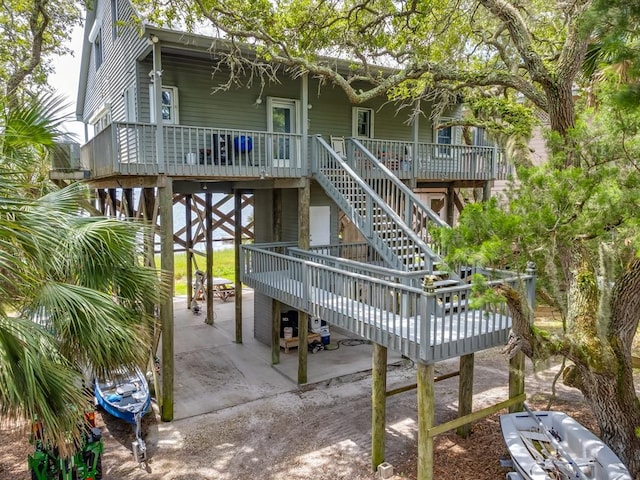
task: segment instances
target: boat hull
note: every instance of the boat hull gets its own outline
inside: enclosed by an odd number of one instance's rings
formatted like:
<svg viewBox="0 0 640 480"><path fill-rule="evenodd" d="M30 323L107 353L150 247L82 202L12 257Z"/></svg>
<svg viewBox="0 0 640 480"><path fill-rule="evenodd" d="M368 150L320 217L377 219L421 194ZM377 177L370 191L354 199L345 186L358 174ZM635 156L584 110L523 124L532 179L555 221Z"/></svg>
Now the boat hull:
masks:
<svg viewBox="0 0 640 480"><path fill-rule="evenodd" d="M140 417L149 411L151 402L148 385L145 377L137 367L134 371L124 371L118 372L112 379L100 380L96 379L94 387L94 393L98 405L111 415L133 425L136 425L136 416Z"/></svg>
<svg viewBox="0 0 640 480"><path fill-rule="evenodd" d="M565 457L548 454L555 450L554 443L579 467L584 478L591 480L633 480L625 466L609 447L591 432L572 418L561 412L541 411L532 413L536 418L526 412L502 415L500 421L503 437L512 459L515 470L524 480L550 480L554 477L549 473L565 470L571 473L571 467ZM577 478L573 475L559 478ZM553 433L553 439L549 439L549 432ZM546 428L540 428L540 422Z"/></svg>

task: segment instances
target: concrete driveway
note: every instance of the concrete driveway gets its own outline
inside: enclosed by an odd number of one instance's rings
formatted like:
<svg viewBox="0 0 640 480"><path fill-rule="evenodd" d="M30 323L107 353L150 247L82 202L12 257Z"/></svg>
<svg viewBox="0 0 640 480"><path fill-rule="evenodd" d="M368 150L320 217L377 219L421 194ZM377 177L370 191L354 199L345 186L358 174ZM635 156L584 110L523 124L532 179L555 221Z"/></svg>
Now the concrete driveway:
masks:
<svg viewBox="0 0 640 480"><path fill-rule="evenodd" d="M285 354L281 349L280 365L271 366L271 348L253 339L253 289L244 289L242 294L243 304L243 344L235 344L235 298L224 301L214 298L214 326L204 324L205 314L195 315L187 307L186 296L175 297L174 305L174 419L179 420L211 412L298 389L297 378L297 348ZM308 381L312 384L371 369L372 346L335 327L331 327L331 343L329 349L308 355ZM401 361L401 355L389 353L389 364Z"/></svg>

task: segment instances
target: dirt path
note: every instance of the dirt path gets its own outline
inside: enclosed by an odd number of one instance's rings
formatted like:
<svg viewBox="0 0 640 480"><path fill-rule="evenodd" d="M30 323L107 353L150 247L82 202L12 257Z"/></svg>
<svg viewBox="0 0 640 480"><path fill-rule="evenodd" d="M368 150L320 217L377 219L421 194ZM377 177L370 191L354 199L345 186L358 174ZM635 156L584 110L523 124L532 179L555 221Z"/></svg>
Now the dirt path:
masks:
<svg viewBox="0 0 640 480"><path fill-rule="evenodd" d="M375 478L370 469L371 426L370 375L361 374L314 385L298 391L276 395L209 414L169 423L160 422L150 415L146 417L143 427L149 450L149 461L144 471L133 462L130 446L133 436L130 427L106 416L102 421L106 450L103 458L104 480L147 479L213 479L217 480L282 479L338 479L361 480ZM469 439L462 439L451 433L437 437L435 476L438 480L469 479L485 480L503 478L508 470L500 466L500 458L507 453L502 442L497 415L475 423ZM387 406L386 460L394 466L397 478L414 479L417 449L417 415L415 390L388 398ZM507 399L507 362L495 349L477 354L474 387L474 410ZM30 450L25 435L17 431L0 430L0 479L28 479L25 454ZM436 383L437 406L435 422L440 423L456 417L458 378ZM528 362L526 388L530 405L544 409L549 392L549 382L557 370L550 368L534 374ZM565 410L590 427L593 423L577 392L558 386L560 402L555 408ZM389 373L388 386L393 388L415 382L415 370L410 363L394 367ZM448 361L435 366L438 374L456 370L458 361Z"/></svg>

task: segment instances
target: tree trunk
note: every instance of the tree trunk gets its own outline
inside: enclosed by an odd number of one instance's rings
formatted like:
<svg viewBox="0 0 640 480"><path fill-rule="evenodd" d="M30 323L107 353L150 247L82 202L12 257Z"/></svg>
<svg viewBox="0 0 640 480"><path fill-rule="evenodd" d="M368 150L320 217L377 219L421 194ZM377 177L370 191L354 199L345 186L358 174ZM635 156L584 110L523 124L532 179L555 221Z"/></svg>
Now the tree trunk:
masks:
<svg viewBox="0 0 640 480"><path fill-rule="evenodd" d="M557 81L543 86L548 102L548 113L551 130L558 133L564 140L563 150L566 156L565 167L573 165L573 147L569 144L568 131L575 126L575 110L572 87L572 84L561 84Z"/></svg>
<svg viewBox="0 0 640 480"><path fill-rule="evenodd" d="M619 365L617 376L608 374L600 375L578 365L582 380L581 390L591 407L600 429L600 437L618 456L628 468L632 478L637 478L640 474L640 440L636 433L636 429L640 424L640 406L635 391L631 369L631 365Z"/></svg>
<svg viewBox="0 0 640 480"><path fill-rule="evenodd" d="M576 252L574 260L576 274L570 283L569 296L571 328L571 346L565 355L575 363L565 371L565 383L581 390L591 408L600 428L600 437L618 456L627 466L634 479L640 474L640 440L635 432L640 425L640 403L637 397L634 384L631 357L631 343L638 326L638 298L640 294L640 263L637 259L630 264L625 272L616 279L611 298L606 293L606 287L598 284L595 272L589 267L585 257ZM605 324L601 319L602 311L611 311ZM599 308L599 304L603 304L608 308ZM605 275L605 283L610 279Z"/></svg>
<svg viewBox="0 0 640 480"><path fill-rule="evenodd" d="M627 466L633 478L640 478L640 440L635 432L640 425L640 405L634 385L631 356L631 343L638 326L640 306L640 260L633 261L617 279L611 297L603 294L599 287L595 274L580 251L574 251L571 259L572 273L567 294L571 307L569 311L571 327L568 334L555 338L531 328L521 294L507 286L499 286L494 289L505 298L513 318L512 331L505 352L512 356L521 351L533 359L555 354L562 354L574 363L564 371L564 384L581 390L598 423L601 438ZM605 324L596 328L603 319L598 316L600 301L609 304L610 315Z"/></svg>

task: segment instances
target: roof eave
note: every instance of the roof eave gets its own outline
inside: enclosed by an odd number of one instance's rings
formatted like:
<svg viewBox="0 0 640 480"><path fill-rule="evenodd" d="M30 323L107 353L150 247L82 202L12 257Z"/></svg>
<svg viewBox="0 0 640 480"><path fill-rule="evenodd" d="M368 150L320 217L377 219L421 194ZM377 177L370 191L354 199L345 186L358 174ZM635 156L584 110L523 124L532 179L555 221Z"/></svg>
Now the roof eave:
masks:
<svg viewBox="0 0 640 480"><path fill-rule="evenodd" d="M89 41L89 32L95 20L96 14L95 9L87 9L83 35L83 44L81 58L80 74L76 104L76 120L83 121L86 94L91 50L91 44Z"/></svg>

